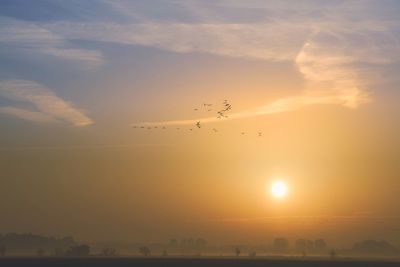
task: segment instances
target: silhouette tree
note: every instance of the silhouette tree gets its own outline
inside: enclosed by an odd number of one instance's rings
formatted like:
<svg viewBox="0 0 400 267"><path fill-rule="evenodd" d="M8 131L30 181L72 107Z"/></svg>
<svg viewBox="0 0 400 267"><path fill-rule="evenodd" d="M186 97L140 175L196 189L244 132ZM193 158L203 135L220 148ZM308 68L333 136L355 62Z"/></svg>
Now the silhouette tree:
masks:
<svg viewBox="0 0 400 267"><path fill-rule="evenodd" d="M43 257L45 253L45 250L43 248L39 248L38 250L37 248L36 255L39 257Z"/></svg>
<svg viewBox="0 0 400 267"><path fill-rule="evenodd" d="M237 246L235 249L235 256L238 257L239 257L239 256L241 252L239 248Z"/></svg>
<svg viewBox="0 0 400 267"><path fill-rule="evenodd" d="M79 245L77 246L73 246L65 252L66 257L67 256L80 257L84 257L89 255L90 253L90 247L87 245Z"/></svg>
<svg viewBox="0 0 400 267"><path fill-rule="evenodd" d="M256 252L254 251L251 252L250 251L248 256L251 257L255 257L256 256Z"/></svg>
<svg viewBox="0 0 400 267"><path fill-rule="evenodd" d="M311 240L307 240L306 242L306 246L308 251L312 251L314 248L314 242Z"/></svg>
<svg viewBox="0 0 400 267"><path fill-rule="evenodd" d="M398 254L399 250L391 244L386 241L368 240L364 240L364 241L357 243L353 246L353 247L352 251L358 254L366 254L370 255L374 254L387 255L393 255Z"/></svg>
<svg viewBox="0 0 400 267"><path fill-rule="evenodd" d="M329 254L330 255L330 259L331 257L332 259L336 257L336 255L337 255L335 250L333 249L332 249Z"/></svg>
<svg viewBox="0 0 400 267"><path fill-rule="evenodd" d="M56 248L54 248L53 252L53 256L60 257L65 255L65 253L63 249L58 247Z"/></svg>
<svg viewBox="0 0 400 267"><path fill-rule="evenodd" d="M305 251L307 249L306 240L304 239L297 239L295 242L295 249L298 251Z"/></svg>
<svg viewBox="0 0 400 267"><path fill-rule="evenodd" d="M289 241L285 238L276 238L273 243L273 247L275 251L280 252L284 252L288 250L289 246Z"/></svg>
<svg viewBox="0 0 400 267"><path fill-rule="evenodd" d="M0 245L0 254L3 258L5 256L7 248L5 245Z"/></svg>
<svg viewBox="0 0 400 267"><path fill-rule="evenodd" d="M202 238L198 238L196 241L195 245L197 249L203 249L207 246L207 242L206 240Z"/></svg>
<svg viewBox="0 0 400 267"><path fill-rule="evenodd" d="M146 257L151 255L151 252L149 248L145 246L143 246L139 248L139 253Z"/></svg>
<svg viewBox="0 0 400 267"><path fill-rule="evenodd" d="M102 250L100 254L102 256L110 257L111 256L116 256L117 254L117 250L114 248L106 248L102 249Z"/></svg>
<svg viewBox="0 0 400 267"><path fill-rule="evenodd" d="M327 246L326 242L322 239L318 239L314 241L314 248L317 250L322 251L320 250L325 250Z"/></svg>

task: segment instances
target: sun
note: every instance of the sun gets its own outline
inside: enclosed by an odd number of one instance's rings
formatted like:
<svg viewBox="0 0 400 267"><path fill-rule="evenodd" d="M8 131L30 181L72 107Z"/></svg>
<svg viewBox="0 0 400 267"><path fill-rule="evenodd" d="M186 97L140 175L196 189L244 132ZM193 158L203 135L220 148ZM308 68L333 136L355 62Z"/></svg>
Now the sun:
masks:
<svg viewBox="0 0 400 267"><path fill-rule="evenodd" d="M286 196L288 191L288 189L286 183L282 181L276 181L272 183L271 189L271 193L273 197L278 198L282 198Z"/></svg>

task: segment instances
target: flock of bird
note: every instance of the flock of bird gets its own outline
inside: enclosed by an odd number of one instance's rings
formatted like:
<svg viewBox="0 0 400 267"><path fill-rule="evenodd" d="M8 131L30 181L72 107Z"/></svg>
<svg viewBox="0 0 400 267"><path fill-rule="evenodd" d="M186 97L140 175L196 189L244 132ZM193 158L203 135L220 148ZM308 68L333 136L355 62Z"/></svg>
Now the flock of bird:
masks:
<svg viewBox="0 0 400 267"><path fill-rule="evenodd" d="M227 118L229 117L227 113L232 109L232 105L230 104L228 100L224 99L222 103L222 108L218 109L216 113L217 119L222 119ZM131 127L135 128L146 129L150 130L153 129L160 129L165 130L168 128L165 126L143 126L134 125ZM211 103L203 103L202 107L208 112L214 111L213 110L213 106L215 106ZM203 128L202 127L202 125L201 121L198 121L193 125L199 129ZM258 138L263 136L263 132L258 131L257 134ZM220 131L216 128L212 128L212 132L216 133ZM197 107L192 109L195 111L200 111L201 109ZM180 126L175 128L177 130L181 130ZM241 132L241 135L246 135L246 132ZM193 128L189 128L188 130L193 132Z"/></svg>

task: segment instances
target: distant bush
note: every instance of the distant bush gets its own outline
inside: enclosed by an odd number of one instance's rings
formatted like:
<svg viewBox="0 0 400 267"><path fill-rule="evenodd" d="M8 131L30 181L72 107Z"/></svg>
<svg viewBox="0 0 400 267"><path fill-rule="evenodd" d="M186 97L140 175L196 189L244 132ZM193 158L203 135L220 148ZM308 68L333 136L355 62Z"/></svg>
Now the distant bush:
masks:
<svg viewBox="0 0 400 267"><path fill-rule="evenodd" d="M399 252L398 249L386 241L366 240L363 241L358 243L356 243L353 247L353 252L360 254L367 254L371 255L372 254L387 255L391 255L395 254Z"/></svg>
<svg viewBox="0 0 400 267"><path fill-rule="evenodd" d="M139 253L146 257L151 255L151 251L148 247L144 246L139 248Z"/></svg>
<svg viewBox="0 0 400 267"><path fill-rule="evenodd" d="M113 248L106 248L102 249L102 250L100 254L102 256L106 256L108 257L113 256L117 256L117 250Z"/></svg>
<svg viewBox="0 0 400 267"><path fill-rule="evenodd" d="M77 245L79 246L74 246L67 250L65 253L66 256L80 257L84 257L89 256L90 252L90 247L87 245Z"/></svg>
<svg viewBox="0 0 400 267"><path fill-rule="evenodd" d="M4 245L0 245L0 256L4 257L7 249L8 248Z"/></svg>
<svg viewBox="0 0 400 267"><path fill-rule="evenodd" d="M61 248L65 249L69 247L77 245L72 237L67 237L59 238L37 235L29 233L25 234L9 233L8 234L0 235L0 244L7 247L10 250L17 250L34 251L38 248L52 250L55 248ZM0 252L1 255L1 249Z"/></svg>

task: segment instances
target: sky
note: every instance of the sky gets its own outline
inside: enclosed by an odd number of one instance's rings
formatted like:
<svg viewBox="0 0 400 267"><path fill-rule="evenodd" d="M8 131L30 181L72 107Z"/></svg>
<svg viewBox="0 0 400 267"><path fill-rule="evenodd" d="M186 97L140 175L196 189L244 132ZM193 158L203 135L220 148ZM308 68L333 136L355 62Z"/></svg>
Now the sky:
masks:
<svg viewBox="0 0 400 267"><path fill-rule="evenodd" d="M222 0L204 1L155 0L151 1L95 0L3 0L0 4L0 192L1 232L31 232L48 235L72 235L81 240L160 241L175 237L201 236L215 243L269 243L274 237L326 239L328 243L344 246L361 239L385 239L400 246L400 221L398 201L400 166L399 82L400 58L400 3L394 0L334 1L301 0L297 1ZM275 200L269 193L269 185L276 179L285 181L289 190L285 199ZM225 99L232 105L227 118L218 118L216 112L223 107Z"/></svg>

